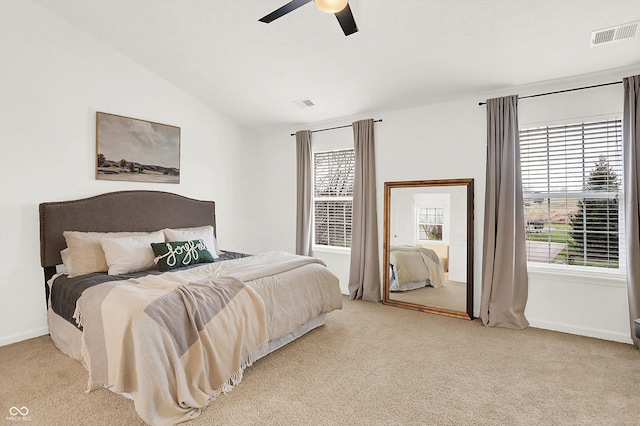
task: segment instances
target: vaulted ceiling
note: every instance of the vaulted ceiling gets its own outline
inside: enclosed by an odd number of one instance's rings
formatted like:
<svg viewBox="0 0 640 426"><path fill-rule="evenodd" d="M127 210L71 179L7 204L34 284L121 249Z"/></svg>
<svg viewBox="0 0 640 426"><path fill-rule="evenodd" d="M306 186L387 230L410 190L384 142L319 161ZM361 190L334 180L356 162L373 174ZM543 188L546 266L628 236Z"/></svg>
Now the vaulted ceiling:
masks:
<svg viewBox="0 0 640 426"><path fill-rule="evenodd" d="M590 48L590 37L592 31L640 20L640 0L349 0L359 31L345 38L335 17L319 11L312 2L269 24L257 21L289 0L34 0L65 20L207 104L248 127L280 127L322 121L374 111L384 111L468 97L510 87L640 65L640 36ZM308 99L315 103L313 107L301 108L298 101Z"/></svg>

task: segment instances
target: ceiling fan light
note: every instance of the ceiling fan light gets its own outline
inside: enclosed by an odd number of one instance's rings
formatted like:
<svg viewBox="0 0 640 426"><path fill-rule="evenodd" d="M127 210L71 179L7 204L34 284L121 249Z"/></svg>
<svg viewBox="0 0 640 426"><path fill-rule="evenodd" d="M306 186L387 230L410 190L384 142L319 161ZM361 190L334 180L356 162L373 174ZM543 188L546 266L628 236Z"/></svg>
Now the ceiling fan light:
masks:
<svg viewBox="0 0 640 426"><path fill-rule="evenodd" d="M318 9L323 12L330 13L336 13L342 11L346 6L349 0L314 0Z"/></svg>

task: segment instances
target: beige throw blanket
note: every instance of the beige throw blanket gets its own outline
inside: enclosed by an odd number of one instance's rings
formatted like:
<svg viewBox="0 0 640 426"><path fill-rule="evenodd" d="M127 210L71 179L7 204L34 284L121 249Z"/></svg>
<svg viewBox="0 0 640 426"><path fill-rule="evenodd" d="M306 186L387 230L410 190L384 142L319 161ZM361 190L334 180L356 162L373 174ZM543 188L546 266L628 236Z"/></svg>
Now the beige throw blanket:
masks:
<svg viewBox="0 0 640 426"><path fill-rule="evenodd" d="M138 415L149 424L174 424L197 417L202 409L222 392L226 392L242 380L242 371L267 352L269 340L281 336L270 336L264 298L243 281L273 280L280 274L288 274L292 271L321 262L312 258L273 252L264 255L206 265L188 270L102 284L86 290L78 301L75 317L83 327L83 358L90 375L90 389L100 386L108 387L115 392L132 394ZM336 285L341 308L342 301L336 279ZM336 304L332 303L328 310L337 309Z"/></svg>

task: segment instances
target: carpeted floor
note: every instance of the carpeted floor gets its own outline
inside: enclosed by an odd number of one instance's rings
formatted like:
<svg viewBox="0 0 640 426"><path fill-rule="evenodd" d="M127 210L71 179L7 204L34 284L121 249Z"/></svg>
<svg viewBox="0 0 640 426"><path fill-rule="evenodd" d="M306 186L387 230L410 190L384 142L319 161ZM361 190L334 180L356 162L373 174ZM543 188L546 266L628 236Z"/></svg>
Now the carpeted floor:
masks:
<svg viewBox="0 0 640 426"><path fill-rule="evenodd" d="M442 287L435 287L427 286L413 290L402 292L391 292L390 299L400 301L412 303L456 311L466 312L466 283L445 280Z"/></svg>
<svg viewBox="0 0 640 426"><path fill-rule="evenodd" d="M479 320L468 321L370 303L345 300L344 310L330 314L325 325L259 361L246 371L243 382L231 392L215 401L190 425L561 425L640 425L640 351L629 345L536 329L514 330L483 327ZM0 348L0 419L4 424L55 425L142 425L131 402L104 389L85 393L88 376L82 365L58 352L47 335ZM28 416L19 422L10 415L11 407L28 407Z"/></svg>

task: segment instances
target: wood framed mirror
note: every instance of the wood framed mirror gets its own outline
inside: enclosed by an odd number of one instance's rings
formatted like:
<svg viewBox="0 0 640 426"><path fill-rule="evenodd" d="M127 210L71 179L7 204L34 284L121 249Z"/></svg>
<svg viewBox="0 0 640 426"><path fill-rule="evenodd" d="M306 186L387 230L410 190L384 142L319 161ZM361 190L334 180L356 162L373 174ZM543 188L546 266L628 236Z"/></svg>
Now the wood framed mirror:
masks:
<svg viewBox="0 0 640 426"><path fill-rule="evenodd" d="M473 320L473 226L474 193L473 178L457 179L385 182L384 205L384 244L383 303L388 305Z"/></svg>

